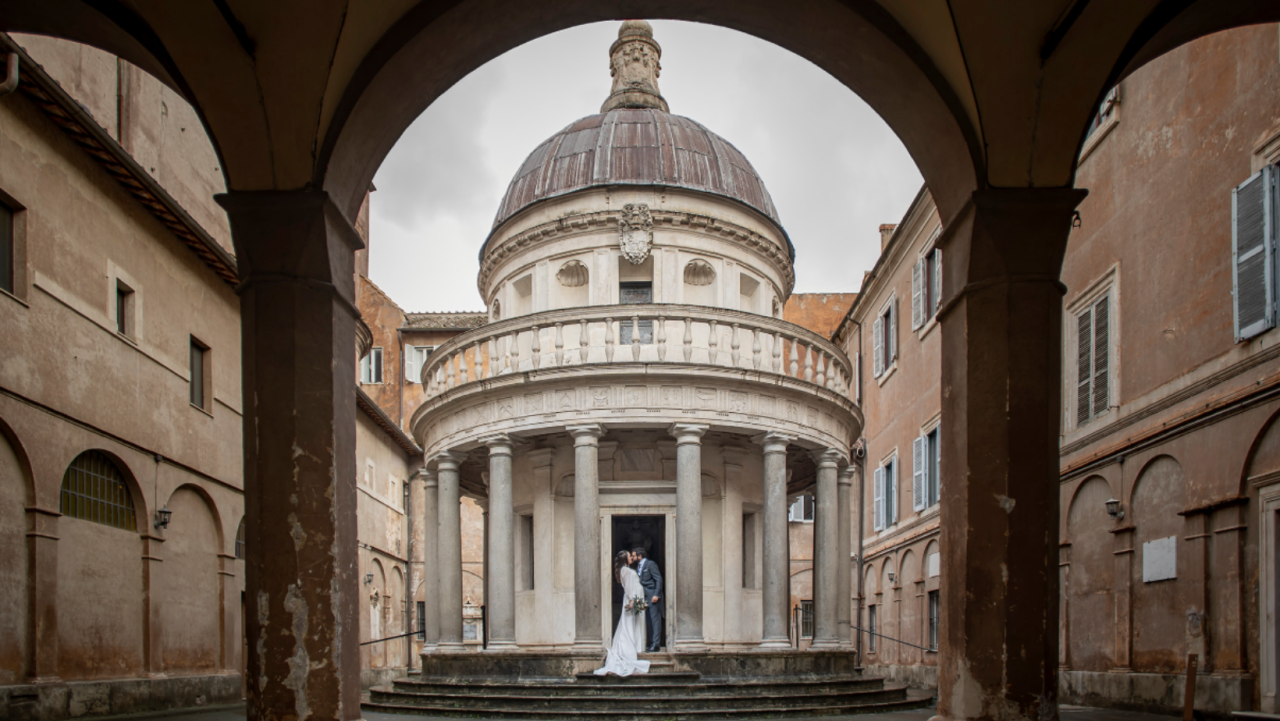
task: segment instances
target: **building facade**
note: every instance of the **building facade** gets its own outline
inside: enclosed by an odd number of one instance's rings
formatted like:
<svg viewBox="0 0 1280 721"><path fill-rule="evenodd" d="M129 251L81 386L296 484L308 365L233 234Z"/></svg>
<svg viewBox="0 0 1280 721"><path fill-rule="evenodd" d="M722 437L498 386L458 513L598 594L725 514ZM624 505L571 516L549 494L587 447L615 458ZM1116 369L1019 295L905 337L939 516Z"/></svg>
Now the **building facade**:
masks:
<svg viewBox="0 0 1280 721"><path fill-rule="evenodd" d="M1280 52L1276 25L1223 32L1185 45L1128 76L1105 98L1082 149L1077 184L1089 188L1063 264L1063 318L1060 558L1060 692L1064 702L1173 712L1181 707L1188 663L1197 665L1196 708L1219 713L1251 707L1276 712L1275 484L1280 475L1280 368L1276 354L1275 164L1280 157ZM858 396L864 408L868 488L862 495L862 627L921 647L861 634L866 667L918 684L936 684L936 610L934 598L940 578L938 501L948 468L934 451L942 390L936 320L941 288L933 273L940 220L924 190L892 235L837 338L861 368Z"/></svg>

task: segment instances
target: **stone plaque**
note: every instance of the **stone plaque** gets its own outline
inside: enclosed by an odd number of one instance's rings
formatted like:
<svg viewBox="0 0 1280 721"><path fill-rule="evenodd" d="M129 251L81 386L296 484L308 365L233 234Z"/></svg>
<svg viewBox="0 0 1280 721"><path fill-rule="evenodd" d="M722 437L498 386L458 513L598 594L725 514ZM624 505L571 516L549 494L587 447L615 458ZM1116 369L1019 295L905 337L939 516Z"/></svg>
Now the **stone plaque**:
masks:
<svg viewBox="0 0 1280 721"><path fill-rule="evenodd" d="M1169 537L1150 541L1143 544L1143 579L1144 583L1176 579L1177 575L1176 543L1177 536Z"/></svg>

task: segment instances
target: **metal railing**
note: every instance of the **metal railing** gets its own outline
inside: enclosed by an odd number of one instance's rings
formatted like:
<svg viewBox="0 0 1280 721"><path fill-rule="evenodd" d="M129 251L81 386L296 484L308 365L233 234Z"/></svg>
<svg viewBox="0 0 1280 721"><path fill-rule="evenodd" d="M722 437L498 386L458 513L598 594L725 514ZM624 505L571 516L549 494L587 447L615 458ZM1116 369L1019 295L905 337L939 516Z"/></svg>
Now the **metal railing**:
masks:
<svg viewBox="0 0 1280 721"><path fill-rule="evenodd" d="M813 638L813 610L804 608L800 605L796 605L792 612L792 620L789 631L793 647L799 648L799 639L804 638ZM925 651L936 653L938 649L919 645L862 628L851 624L852 630ZM805 635L804 630L807 626L809 633Z"/></svg>
<svg viewBox="0 0 1280 721"><path fill-rule="evenodd" d="M745 312L692 305L645 304L600 306L554 310L494 322L451 339L433 351L420 375L428 399L456 387L508 374L575 365L625 363L696 364L765 372L808 382L848 398L853 367L843 351L824 337L786 321ZM652 331L641 326L652 323Z"/></svg>

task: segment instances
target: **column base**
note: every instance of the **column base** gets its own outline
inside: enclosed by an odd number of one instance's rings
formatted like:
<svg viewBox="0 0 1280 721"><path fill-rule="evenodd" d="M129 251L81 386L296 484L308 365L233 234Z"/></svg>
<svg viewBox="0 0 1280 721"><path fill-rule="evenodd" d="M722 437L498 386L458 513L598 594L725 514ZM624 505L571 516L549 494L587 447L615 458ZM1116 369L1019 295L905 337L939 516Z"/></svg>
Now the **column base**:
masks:
<svg viewBox="0 0 1280 721"><path fill-rule="evenodd" d="M757 647L761 649L788 649L792 648L792 644L789 638L785 637L780 638L764 639Z"/></svg>
<svg viewBox="0 0 1280 721"><path fill-rule="evenodd" d="M576 640L570 649L576 653L592 653L601 652L605 650L604 644L602 640L585 639L583 640Z"/></svg>
<svg viewBox="0 0 1280 721"><path fill-rule="evenodd" d="M837 639L815 639L811 643L809 649L833 650L837 650L841 648L841 645Z"/></svg>
<svg viewBox="0 0 1280 721"><path fill-rule="evenodd" d="M672 650L673 653L705 653L710 650L701 637L694 639L685 639L683 640L677 639L674 644Z"/></svg>
<svg viewBox="0 0 1280 721"><path fill-rule="evenodd" d="M492 652L499 651L504 652L519 651L520 647L513 641L494 641L491 638L486 649L482 649L486 652Z"/></svg>
<svg viewBox="0 0 1280 721"><path fill-rule="evenodd" d="M439 642L436 647L436 652L441 653L457 653L466 651L466 646L460 642Z"/></svg>

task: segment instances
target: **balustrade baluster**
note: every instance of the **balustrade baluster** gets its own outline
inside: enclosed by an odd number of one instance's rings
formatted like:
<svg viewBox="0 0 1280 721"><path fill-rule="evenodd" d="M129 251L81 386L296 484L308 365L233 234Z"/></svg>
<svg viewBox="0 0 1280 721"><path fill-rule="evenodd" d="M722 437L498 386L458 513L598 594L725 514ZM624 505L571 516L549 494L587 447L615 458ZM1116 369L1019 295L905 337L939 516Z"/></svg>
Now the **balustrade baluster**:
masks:
<svg viewBox="0 0 1280 721"><path fill-rule="evenodd" d="M454 357L451 355L446 358L446 388L451 389L455 387Z"/></svg>
<svg viewBox="0 0 1280 721"><path fill-rule="evenodd" d="M818 349L817 352L816 383L820 386L826 387L826 379L824 365L825 357L825 353Z"/></svg>
<svg viewBox="0 0 1280 721"><path fill-rule="evenodd" d="M731 363L734 368L739 367L740 357L740 330L738 322L732 325L731 350Z"/></svg>
<svg viewBox="0 0 1280 721"><path fill-rule="evenodd" d="M798 377L798 339L795 338L791 339L790 360L789 372L790 377Z"/></svg>
<svg viewBox="0 0 1280 721"><path fill-rule="evenodd" d="M813 349L811 344L807 344L804 353L805 370L804 379L808 382L813 382L813 360L812 353Z"/></svg>
<svg viewBox="0 0 1280 721"><path fill-rule="evenodd" d="M520 364L519 360L520 350L520 331L517 330L512 333L511 340L509 344L512 366L512 371L516 373L520 372Z"/></svg>
<svg viewBox="0 0 1280 721"><path fill-rule="evenodd" d="M425 380L424 381L426 388L426 398L433 398L436 394L436 381L437 369L434 365L430 367L430 372L424 374Z"/></svg>
<svg viewBox="0 0 1280 721"><path fill-rule="evenodd" d="M556 331L555 338L555 364L558 368L563 365L564 352L563 327L563 323L557 322L555 326Z"/></svg>
<svg viewBox="0 0 1280 721"><path fill-rule="evenodd" d="M605 348L606 362L613 363L615 338L614 331L614 319L608 317L605 321L606 326L605 341Z"/></svg>
<svg viewBox="0 0 1280 721"><path fill-rule="evenodd" d="M501 340L502 348L502 366L499 375L505 374L511 372L510 361L510 345L511 339L509 335L504 335Z"/></svg>
<svg viewBox="0 0 1280 721"><path fill-rule="evenodd" d="M475 366L474 370L475 378L478 381L485 379L484 370L484 364L482 350L482 340L477 339L474 344L474 348L473 352Z"/></svg>
<svg viewBox="0 0 1280 721"><path fill-rule="evenodd" d="M656 337L658 357L659 361L665 361L667 349L666 344L666 339L665 318L660 316L654 321L656 328Z"/></svg>
<svg viewBox="0 0 1280 721"><path fill-rule="evenodd" d="M782 374L783 372L782 349L783 347L783 335L779 332L773 334L772 364L770 371L775 373Z"/></svg>
<svg viewBox="0 0 1280 721"><path fill-rule="evenodd" d="M492 378L500 374L499 357L497 350L497 336L491 336L488 340L488 371L485 378Z"/></svg>
<svg viewBox="0 0 1280 721"><path fill-rule="evenodd" d="M539 368L541 363L540 342L540 330L538 326L531 326L532 337L531 342L532 365L535 370Z"/></svg>
<svg viewBox="0 0 1280 721"><path fill-rule="evenodd" d="M464 348L458 351L459 365L459 381L458 385L463 385L469 382L468 361L467 363L466 349Z"/></svg>
<svg viewBox="0 0 1280 721"><path fill-rule="evenodd" d="M686 363L691 362L692 350L692 332L693 318L687 317L684 321L683 348L683 356Z"/></svg>
<svg viewBox="0 0 1280 721"><path fill-rule="evenodd" d="M708 361L710 365L718 365L718 325L716 321L712 320L709 324L709 357Z"/></svg>
<svg viewBox="0 0 1280 721"><path fill-rule="evenodd" d="M639 316L633 316L631 328L631 344L633 361L639 361L640 355L640 344L639 321Z"/></svg>
<svg viewBox="0 0 1280 721"><path fill-rule="evenodd" d="M580 321L579 350L579 364L586 364L588 357L589 331L588 322L584 319Z"/></svg>
<svg viewBox="0 0 1280 721"><path fill-rule="evenodd" d="M760 369L762 348L761 341L761 331L758 327L753 330L753 342L752 347L753 361L753 367L756 371Z"/></svg>

